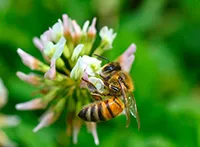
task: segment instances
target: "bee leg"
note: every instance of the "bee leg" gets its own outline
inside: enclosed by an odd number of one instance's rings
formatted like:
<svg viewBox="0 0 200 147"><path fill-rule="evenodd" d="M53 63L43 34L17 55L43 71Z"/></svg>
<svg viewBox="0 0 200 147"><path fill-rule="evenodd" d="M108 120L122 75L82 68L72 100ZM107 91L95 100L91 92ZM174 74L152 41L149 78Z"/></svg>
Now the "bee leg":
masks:
<svg viewBox="0 0 200 147"><path fill-rule="evenodd" d="M108 87L109 85L109 83L107 82L111 77L112 76L104 77L101 75L99 76L103 79L104 85Z"/></svg>
<svg viewBox="0 0 200 147"><path fill-rule="evenodd" d="M90 82L89 81L84 79L83 77L82 79L83 81L87 83L88 90L92 93L98 93L98 91L94 85Z"/></svg>
<svg viewBox="0 0 200 147"><path fill-rule="evenodd" d="M102 97L100 95L92 93L92 97L97 101L102 100Z"/></svg>
<svg viewBox="0 0 200 147"><path fill-rule="evenodd" d="M87 84L88 89L92 95L92 97L96 100L102 100L101 96L103 96L103 94L98 91L94 85L90 82L82 78L82 80L86 82Z"/></svg>

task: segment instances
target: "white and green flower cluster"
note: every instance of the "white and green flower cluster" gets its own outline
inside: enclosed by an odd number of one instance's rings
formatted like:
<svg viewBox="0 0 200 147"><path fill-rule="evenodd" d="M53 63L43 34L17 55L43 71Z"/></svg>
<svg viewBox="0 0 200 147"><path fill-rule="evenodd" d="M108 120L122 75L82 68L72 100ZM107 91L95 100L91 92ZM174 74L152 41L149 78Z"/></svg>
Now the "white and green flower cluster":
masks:
<svg viewBox="0 0 200 147"><path fill-rule="evenodd" d="M96 24L96 18L93 19L91 23L87 20L81 28L74 19L73 20L64 14L61 19L46 31L39 37L34 37L33 42L44 57L44 62L40 61L26 52L19 48L17 51L22 60L23 63L31 69L40 72L41 74L17 72L17 75L20 79L33 85L41 88L41 93L39 93L37 97L30 101L15 105L18 110L48 109L41 118L39 124L32 130L35 132L42 128L51 124L57 120L63 110L68 109L67 120L72 123L67 124L68 128L73 128L73 130L67 130L72 133L74 139L73 142L77 144L77 137L80 126L82 122L77 116L77 114L83 106L91 101L89 93L87 89L81 89L82 82L80 81L83 76L93 83L99 91L103 89L103 82L98 77L101 67L101 61L96 58L89 56L94 53L100 55L106 50L112 48L112 43L116 36L112 29L108 29L106 26L101 29L99 35L101 39L99 46L94 48L94 43L97 37ZM86 123L89 131L93 134L95 143L99 143L96 131L96 123Z"/></svg>
<svg viewBox="0 0 200 147"><path fill-rule="evenodd" d="M11 141L5 133L6 132L3 132L2 128L8 127L12 127L18 125L20 121L19 117L14 115L8 115L2 114L0 111L0 146L5 147L13 147L18 146L12 141ZM0 109L5 106L5 105L7 102L8 97L8 93L7 89L4 85L3 81L2 81L0 77Z"/></svg>
<svg viewBox="0 0 200 147"><path fill-rule="evenodd" d="M82 28L78 25L76 21L71 19L65 13L60 20L40 36L33 39L35 45L44 57L44 62L41 61L32 56L21 49L16 50L21 58L23 63L31 69L36 71L41 74L17 72L17 76L22 80L37 87L41 88L40 92L37 97L30 101L15 105L18 110L28 110L47 109L40 119L40 123L35 127L33 131L36 132L42 128L50 125L58 119L62 111L65 109L67 110L67 133L69 136L73 135L73 141L76 145L78 139L78 135L81 125L83 122L77 115L83 106L91 102L91 96L87 89L81 87L85 86L82 78L86 79L95 85L98 91L102 92L104 89L104 85L99 75L101 70L101 61L90 55L96 54L101 55L104 51L112 48L112 43L116 36L112 29L108 29L106 26L101 29L99 35L101 39L100 43L95 49L94 43L97 36L95 25L96 25L96 18L92 19L91 25L89 21L85 22ZM136 48L133 43L118 59L122 67L122 69L128 72L130 69L135 57L133 54ZM96 123L90 122L85 122L89 132L91 132L94 138L95 144L99 144L98 136L96 130Z"/></svg>

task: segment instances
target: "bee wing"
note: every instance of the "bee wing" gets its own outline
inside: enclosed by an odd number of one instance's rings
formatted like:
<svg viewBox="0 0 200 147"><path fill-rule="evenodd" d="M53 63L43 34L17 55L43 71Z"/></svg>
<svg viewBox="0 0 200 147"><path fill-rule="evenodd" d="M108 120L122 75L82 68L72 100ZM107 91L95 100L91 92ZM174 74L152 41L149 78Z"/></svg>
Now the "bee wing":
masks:
<svg viewBox="0 0 200 147"><path fill-rule="evenodd" d="M140 128L140 120L137 108L136 101L132 93L133 92L127 92L128 102L129 112L130 110L131 115L135 117L137 121L138 127L139 130Z"/></svg>
<svg viewBox="0 0 200 147"><path fill-rule="evenodd" d="M120 80L118 80L121 88L124 102L125 106L126 120L127 120L126 123L126 127L128 127L130 123L130 113L128 103L128 98L126 94L127 88L124 86L122 81Z"/></svg>

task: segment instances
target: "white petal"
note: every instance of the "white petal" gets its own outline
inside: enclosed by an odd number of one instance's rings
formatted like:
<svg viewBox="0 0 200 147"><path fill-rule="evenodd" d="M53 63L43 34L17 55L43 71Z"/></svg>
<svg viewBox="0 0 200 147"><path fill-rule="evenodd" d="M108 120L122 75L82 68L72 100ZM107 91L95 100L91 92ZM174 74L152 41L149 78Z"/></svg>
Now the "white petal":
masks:
<svg viewBox="0 0 200 147"><path fill-rule="evenodd" d="M44 77L52 80L56 77L56 60L55 59L51 60L51 62L50 69L45 73Z"/></svg>
<svg viewBox="0 0 200 147"><path fill-rule="evenodd" d="M84 71L87 67L87 64L84 63L82 59L82 57L79 57L77 61L70 74L70 76L71 78L76 80L81 79L84 73Z"/></svg>
<svg viewBox="0 0 200 147"><path fill-rule="evenodd" d="M38 60L29 54L22 50L23 49L18 48L17 51L18 54L21 58L23 63L31 69L33 70L37 68L38 66Z"/></svg>
<svg viewBox="0 0 200 147"><path fill-rule="evenodd" d="M103 39L107 36L108 28L109 27L105 26L100 30L100 33L99 34L102 39Z"/></svg>
<svg viewBox="0 0 200 147"><path fill-rule="evenodd" d="M80 27L74 19L72 22L73 28L77 36L80 36L81 34L81 28Z"/></svg>
<svg viewBox="0 0 200 147"><path fill-rule="evenodd" d="M54 115L54 113L52 112L47 113L45 116L44 116L40 122L33 130L33 132L36 132L40 130L40 129L50 125L53 121Z"/></svg>
<svg viewBox="0 0 200 147"><path fill-rule="evenodd" d="M64 31L62 21L59 19L57 23L53 25L52 30L52 37L55 42L57 42L63 35Z"/></svg>
<svg viewBox="0 0 200 147"><path fill-rule="evenodd" d="M44 47L40 39L36 37L34 37L33 40L34 45L42 52L43 52Z"/></svg>
<svg viewBox="0 0 200 147"><path fill-rule="evenodd" d="M93 18L92 23L88 30L88 34L94 36L96 35L96 27L95 29L96 22L96 18Z"/></svg>
<svg viewBox="0 0 200 147"><path fill-rule="evenodd" d="M46 104L43 103L41 98L37 98L26 102L17 104L16 107L17 110L31 110L42 109L46 107Z"/></svg>
<svg viewBox="0 0 200 147"><path fill-rule="evenodd" d="M75 119L73 122L73 143L76 144L77 144L78 140L78 136L80 129L81 125L81 121Z"/></svg>
<svg viewBox="0 0 200 147"><path fill-rule="evenodd" d="M51 42L50 41L46 43L44 47L44 55L49 57L52 56L52 55L55 50L55 45Z"/></svg>
<svg viewBox="0 0 200 147"><path fill-rule="evenodd" d="M87 20L84 24L82 30L83 33L86 33L88 29L89 25L89 21Z"/></svg>
<svg viewBox="0 0 200 147"><path fill-rule="evenodd" d="M95 144L98 145L99 145L99 141L98 136L96 129L96 123L92 122L87 122L86 124L89 132L91 132L93 136Z"/></svg>
<svg viewBox="0 0 200 147"><path fill-rule="evenodd" d="M78 44L75 48L72 55L71 59L72 61L76 61L78 58L84 46L83 44Z"/></svg>
<svg viewBox="0 0 200 147"><path fill-rule="evenodd" d="M64 31L68 30L68 15L64 14L62 15L63 21L63 27Z"/></svg>
<svg viewBox="0 0 200 147"><path fill-rule="evenodd" d="M53 59L57 60L55 59L57 59L62 55L66 41L67 40L63 37L61 37L59 41L55 46L55 52L52 58Z"/></svg>
<svg viewBox="0 0 200 147"><path fill-rule="evenodd" d="M50 41L52 41L52 30L50 29L46 31L40 36L40 38L41 42L44 47L46 43Z"/></svg>
<svg viewBox="0 0 200 147"><path fill-rule="evenodd" d="M39 76L33 73L27 74L22 73L24 72L17 72L16 74L21 80L31 84L34 85L39 85L40 84L40 80L41 80Z"/></svg>

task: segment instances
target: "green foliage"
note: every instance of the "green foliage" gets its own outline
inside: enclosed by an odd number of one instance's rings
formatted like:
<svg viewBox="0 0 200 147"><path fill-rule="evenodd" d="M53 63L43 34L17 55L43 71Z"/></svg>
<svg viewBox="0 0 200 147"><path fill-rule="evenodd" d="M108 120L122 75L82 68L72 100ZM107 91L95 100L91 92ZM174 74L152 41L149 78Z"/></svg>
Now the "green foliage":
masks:
<svg viewBox="0 0 200 147"><path fill-rule="evenodd" d="M29 53L42 60L42 58L39 52L32 43L32 37L38 36L50 26L54 24L63 13L67 13L70 17L76 19L81 26L85 20L91 20L95 15L97 18L97 27L108 25L114 28L117 33L112 50L106 52L105 56L111 59L116 59L133 41L137 46L136 58L131 71L131 74L135 84L135 96L137 101L141 122L141 130L138 131L135 119L131 117L131 126L125 129L125 116L121 116L108 122L101 123L97 126L100 142L100 146L104 147L111 146L124 146L153 147L200 146L200 65L200 4L200 0L169 0L151 0L126 0L110 1L108 5L106 0L76 0L72 1L66 0L43 0L39 1L29 0L24 1L20 0L0 0L0 75L9 91L9 102L2 111L7 114L16 114L20 116L22 120L21 124L15 128L4 129L8 136L21 147L25 147L29 146L33 147L44 146L48 147L65 146L95 146L92 137L83 126L80 132L78 145L71 144L71 138L66 136L65 116L62 116L55 124L36 133L32 133L32 129L38 124L37 120L41 113L40 111L28 112L19 112L13 108L16 103L29 100L33 97L31 93L38 90L21 81L16 77L15 72L19 70L29 72L30 70L21 63L16 51L19 46Z"/></svg>

